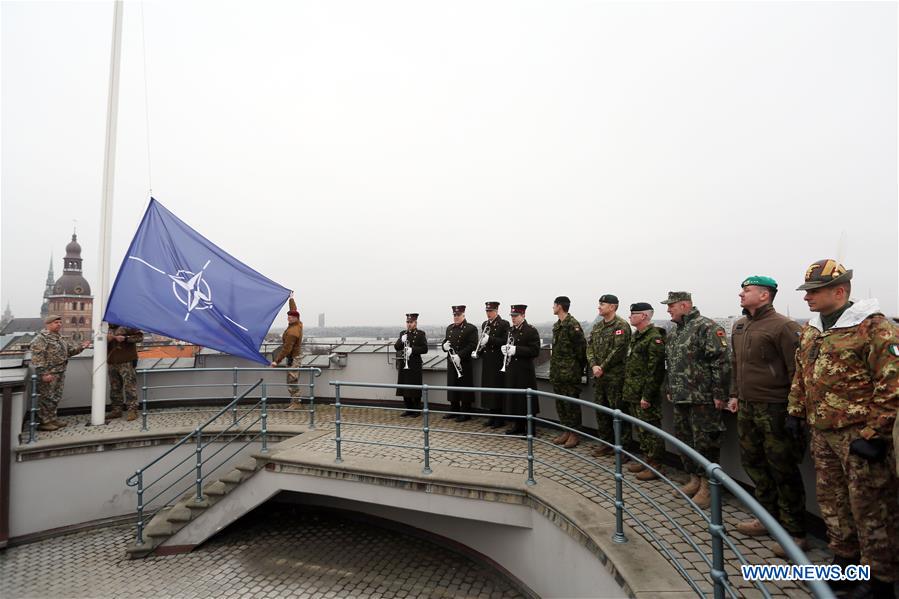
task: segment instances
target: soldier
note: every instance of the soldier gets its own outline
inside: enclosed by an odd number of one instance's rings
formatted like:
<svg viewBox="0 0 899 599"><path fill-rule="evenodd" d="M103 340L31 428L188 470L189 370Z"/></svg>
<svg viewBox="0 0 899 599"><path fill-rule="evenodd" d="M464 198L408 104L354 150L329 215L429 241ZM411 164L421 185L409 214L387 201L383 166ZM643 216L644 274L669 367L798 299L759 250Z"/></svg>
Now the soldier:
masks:
<svg viewBox="0 0 899 599"><path fill-rule="evenodd" d="M652 324L653 310L651 304L644 302L638 302L630 306L630 324L637 330L632 337L626 363L622 399L628 414L661 429L661 389L665 373L665 360L664 331ZM660 437L637 427L638 441L645 460L651 469L636 461L629 464L627 470L636 473L636 478L643 481L659 478L653 470L660 471L664 454L664 442Z"/></svg>
<svg viewBox="0 0 899 599"><path fill-rule="evenodd" d="M506 384L505 379L505 373L501 371L504 358L500 349L507 342L510 326L509 322L498 316L499 302L492 301L485 303L485 310L487 318L482 324L481 329L482 333L477 352L472 354L472 358L480 355L482 372L481 379L481 387L504 388ZM494 429L504 426L504 421L501 416L505 394L500 393L482 392L481 397L483 407L488 410L491 416L484 425Z"/></svg>
<svg viewBox="0 0 899 599"><path fill-rule="evenodd" d="M511 305L511 342L502 346L501 351L506 360L506 376L507 388L524 389L537 389L536 373L534 362L540 351L540 337L536 328L527 323L525 318L527 305ZM526 395L508 394L506 412L511 415L527 416L527 399ZM513 426L504 433L508 435L523 435L527 433L526 420L522 418L516 418ZM539 414L539 399L535 396L532 400L532 414Z"/></svg>
<svg viewBox="0 0 899 599"><path fill-rule="evenodd" d="M394 345L397 355L396 363L398 371L397 383L408 385L422 385L422 370L423 364L422 355L428 353L428 348L426 334L417 328L418 313L406 313L406 329L402 331ZM400 415L404 417L416 417L420 415L422 393L420 389L396 389L396 395L403 397L406 410Z"/></svg>
<svg viewBox="0 0 899 599"><path fill-rule="evenodd" d="M127 421L137 420L138 413L137 384L135 366L138 359L137 344L143 341L143 333L139 330L110 323L107 338L107 367L110 390L110 405L111 409L108 415L109 420L119 418L127 408Z"/></svg>
<svg viewBox="0 0 899 599"><path fill-rule="evenodd" d="M668 396L674 407L675 435L711 462L719 462L721 432L725 430L720 410L716 408L716 401L721 405L726 404L729 385L730 367L727 338L724 330L712 320L701 315L698 309L693 306L691 294L684 291L672 291L662 303L667 305L670 318L676 325L666 338L666 367L668 379ZM705 472L687 456L682 456L683 469L690 474L690 481L679 490L693 500L703 510L710 505L710 492Z"/></svg>
<svg viewBox="0 0 899 599"><path fill-rule="evenodd" d="M78 345L62 337L59 333L62 327L62 317L55 315L49 315L44 320L46 326L33 340L30 347L32 353L31 364L37 376L37 392L39 397L38 418L40 423L37 428L42 431L53 431L66 426L66 423L57 419L57 408L62 396L68 358L80 353L91 344L87 340Z"/></svg>
<svg viewBox="0 0 899 599"><path fill-rule="evenodd" d="M466 321L465 312L466 306L462 305L452 306L453 316L453 323L446 328L446 335L441 345L444 351L448 353L447 362L447 386L468 387L473 386L473 373L471 353L476 349L479 340L478 329ZM471 412L474 397L472 392L449 391L450 411L443 415L443 419L454 419L459 422L469 421L472 417L467 414L452 414L460 411Z"/></svg>
<svg viewBox="0 0 899 599"><path fill-rule="evenodd" d="M605 294L599 298L598 312L602 319L593 326L587 347L587 357L594 381L594 400L597 404L615 409L624 409L621 398L627 353L631 334L630 326L620 317L616 315L619 301L615 295ZM611 443L615 442L611 417L597 411L596 415L597 421L598 436ZM599 457L612 453L613 449L607 445L601 445L592 452L594 456ZM627 445L631 438L629 426L622 428L621 445Z"/></svg>
<svg viewBox="0 0 899 599"><path fill-rule="evenodd" d="M286 359L286 365L288 369L300 367L301 348L303 333L303 324L300 320L300 315L297 308L293 292L291 292L289 299L289 309L287 313L288 326L282 336L282 345L276 352L271 363L271 367L277 367L282 360ZM287 370L287 387L291 400L286 409L301 409L301 391L299 385L299 372L295 370Z"/></svg>
<svg viewBox="0 0 899 599"><path fill-rule="evenodd" d="M859 563L871 566L871 580L858 586L858 596L893 597L893 583L899 580L899 520L896 516L897 477L894 468L894 450L891 433L899 406L899 334L880 311L876 298L850 302L852 272L833 260L820 260L807 267L804 284L800 286L810 310L817 313L802 329L796 360L796 372L788 398L787 430L797 436L801 435L802 422L806 420L811 430L811 451L815 466L817 498L822 518L826 524L830 547L835 555L834 563L842 566ZM849 586L843 582L834 586Z"/></svg>
<svg viewBox="0 0 899 599"><path fill-rule="evenodd" d="M786 402L795 369L795 353L798 346L800 326L793 320L777 313L772 304L777 291L777 283L773 278L765 276L750 276L742 282L739 297L744 316L733 325L732 336L730 399L726 408L738 414L738 433L743 467L755 484L755 498L791 535L801 548L807 548L806 531L804 522L805 504L804 488L799 468L804 448L786 433ZM757 517L737 524L737 530L751 536L763 536L767 531ZM779 543L772 550L779 558L786 555Z"/></svg>
<svg viewBox="0 0 899 599"><path fill-rule="evenodd" d="M570 300L567 296L560 296L555 299L552 307L553 313L558 319L553 326L553 338L550 365L550 381L553 386L553 393L579 399L581 391L580 382L586 366L586 339L578 320L569 314ZM581 426L581 410L579 405L562 400L556 400L556 406L561 424L572 429L579 430ZM575 432L564 430L551 442L569 449L578 446L579 438Z"/></svg>

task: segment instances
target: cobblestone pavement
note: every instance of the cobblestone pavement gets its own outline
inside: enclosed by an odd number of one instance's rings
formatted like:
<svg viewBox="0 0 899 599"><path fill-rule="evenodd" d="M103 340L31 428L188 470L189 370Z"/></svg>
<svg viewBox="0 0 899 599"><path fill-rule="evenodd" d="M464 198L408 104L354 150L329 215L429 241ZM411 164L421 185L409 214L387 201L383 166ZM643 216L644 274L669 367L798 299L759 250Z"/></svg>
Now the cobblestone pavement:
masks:
<svg viewBox="0 0 899 599"><path fill-rule="evenodd" d="M707 511L702 516L680 496L674 497L670 486L660 480L645 482L638 481L627 472L624 478L625 523L651 543L673 563L680 565L686 578L696 581L702 592L712 592L709 577L711 550ZM461 423L440 418L441 414L431 414L431 464L521 474L524 481L527 472L526 441L494 434L482 426L483 418ZM399 418L401 410L344 407L342 413L343 455L423 464L421 418ZM614 461L613 457L593 458L589 452L596 444L583 442L576 450L566 451L551 444L549 440L557 434L556 430L539 427L534 447L536 481L544 477L572 488L610 511L614 509ZM747 537L734 529L738 522L751 517L742 505L727 494L722 515L728 535L735 548L752 564L784 563L773 555L770 537ZM190 427L210 416L213 410L158 411L150 415L149 430L179 426ZM731 583L746 597L762 596L760 592L739 575L739 560L730 549L725 549L725 568ZM63 430L42 434L41 439L96 434L96 428L81 426L89 421L89 416L67 417L72 424ZM308 412L272 410L269 420L269 429L285 424L300 425L308 424ZM767 584L768 591L775 597L809 597L805 587L790 581ZM335 411L333 405L318 405L316 409L316 428L322 430L334 430ZM828 563L831 557L824 542L812 539L812 549L807 553L814 563ZM326 436L307 443L304 449L334 455L334 439ZM140 421L116 420L107 428L111 431L140 430ZM665 473L678 483L686 481L686 474L667 467ZM412 448L362 444L353 440L417 447ZM486 456L458 453L452 450L487 452L497 455ZM230 424L230 417L225 416L221 422ZM684 530L678 531L675 522Z"/></svg>
<svg viewBox="0 0 899 599"><path fill-rule="evenodd" d="M118 526L68 535L0 551L0 596L8 599L32 597L176 597L180 599L215 597L229 598L322 597L383 598L467 597L496 599L522 596L515 586L499 572L419 538L340 517L328 512L304 511L286 505L268 505L258 509L190 554L132 560L123 558L132 527Z"/></svg>

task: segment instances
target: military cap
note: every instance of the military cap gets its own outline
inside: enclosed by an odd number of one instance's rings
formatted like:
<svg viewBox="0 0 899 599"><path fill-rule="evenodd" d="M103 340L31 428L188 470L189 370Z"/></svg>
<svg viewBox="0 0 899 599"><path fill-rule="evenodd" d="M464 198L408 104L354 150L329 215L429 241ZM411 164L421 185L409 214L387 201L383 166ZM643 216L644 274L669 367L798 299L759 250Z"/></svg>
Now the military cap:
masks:
<svg viewBox="0 0 899 599"><path fill-rule="evenodd" d="M630 309L631 312L636 312L649 311L653 310L652 305L646 302L639 302L631 304Z"/></svg>
<svg viewBox="0 0 899 599"><path fill-rule="evenodd" d="M604 294L599 298L599 302L602 303L612 304L619 305L619 300L616 295L610 294Z"/></svg>
<svg viewBox="0 0 899 599"><path fill-rule="evenodd" d="M485 302L485 311L496 311L500 305L500 302L494 301L487 301L489 302Z"/></svg>
<svg viewBox="0 0 899 599"><path fill-rule="evenodd" d="M527 305L519 304L512 304L511 307L511 315L523 315L526 313Z"/></svg>
<svg viewBox="0 0 899 599"><path fill-rule="evenodd" d="M290 310L287 312L287 316L292 316L299 317L299 312L296 310Z"/></svg>
<svg viewBox="0 0 899 599"><path fill-rule="evenodd" d="M666 300L663 300L659 303L666 304L670 304L682 301L692 301L692 297L690 293L685 291L669 291L668 296Z"/></svg>
<svg viewBox="0 0 899 599"><path fill-rule="evenodd" d="M454 305L456 306L452 306L452 309L453 315L457 315L464 314L466 310L466 306L464 305Z"/></svg>
<svg viewBox="0 0 899 599"><path fill-rule="evenodd" d="M49 324L53 322L58 320L62 320L62 317L58 315L52 315L52 314L47 316L44 320L44 324Z"/></svg>
<svg viewBox="0 0 899 599"><path fill-rule="evenodd" d="M571 299L566 296L559 296L554 299L554 303L559 305L566 306L570 306L571 301L569 300Z"/></svg>
<svg viewBox="0 0 899 599"><path fill-rule="evenodd" d="M741 287L752 286L760 286L769 288L777 291L777 281L771 277L760 275L754 275L748 277L741 282Z"/></svg>
<svg viewBox="0 0 899 599"><path fill-rule="evenodd" d="M832 259L822 259L811 264L807 269L805 273L805 283L797 288L797 290L808 290L820 288L831 285L850 281L852 277L853 271L846 269L843 265Z"/></svg>
<svg viewBox="0 0 899 599"><path fill-rule="evenodd" d="M418 320L419 314L417 313L406 313L406 322L414 322Z"/></svg>

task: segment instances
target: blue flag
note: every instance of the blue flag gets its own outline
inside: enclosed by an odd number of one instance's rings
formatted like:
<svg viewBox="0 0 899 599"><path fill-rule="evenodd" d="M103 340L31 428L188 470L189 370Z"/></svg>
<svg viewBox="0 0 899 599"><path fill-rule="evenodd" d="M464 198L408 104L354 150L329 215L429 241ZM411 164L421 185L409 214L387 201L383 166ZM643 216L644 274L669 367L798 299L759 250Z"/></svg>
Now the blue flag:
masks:
<svg viewBox="0 0 899 599"><path fill-rule="evenodd" d="M269 361L259 353L259 348L274 319L290 294L289 290L249 268L199 234L152 198L118 272L104 316L104 321L136 328L215 349L268 365Z"/></svg>

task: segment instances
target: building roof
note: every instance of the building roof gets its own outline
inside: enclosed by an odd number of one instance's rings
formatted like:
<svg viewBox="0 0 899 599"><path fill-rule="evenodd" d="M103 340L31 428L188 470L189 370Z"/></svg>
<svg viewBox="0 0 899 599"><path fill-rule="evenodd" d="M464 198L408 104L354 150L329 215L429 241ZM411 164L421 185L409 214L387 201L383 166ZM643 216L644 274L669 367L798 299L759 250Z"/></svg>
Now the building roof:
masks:
<svg viewBox="0 0 899 599"><path fill-rule="evenodd" d="M44 323L42 318L14 318L0 331L0 335L5 335L15 333L21 333L38 332L44 328Z"/></svg>

